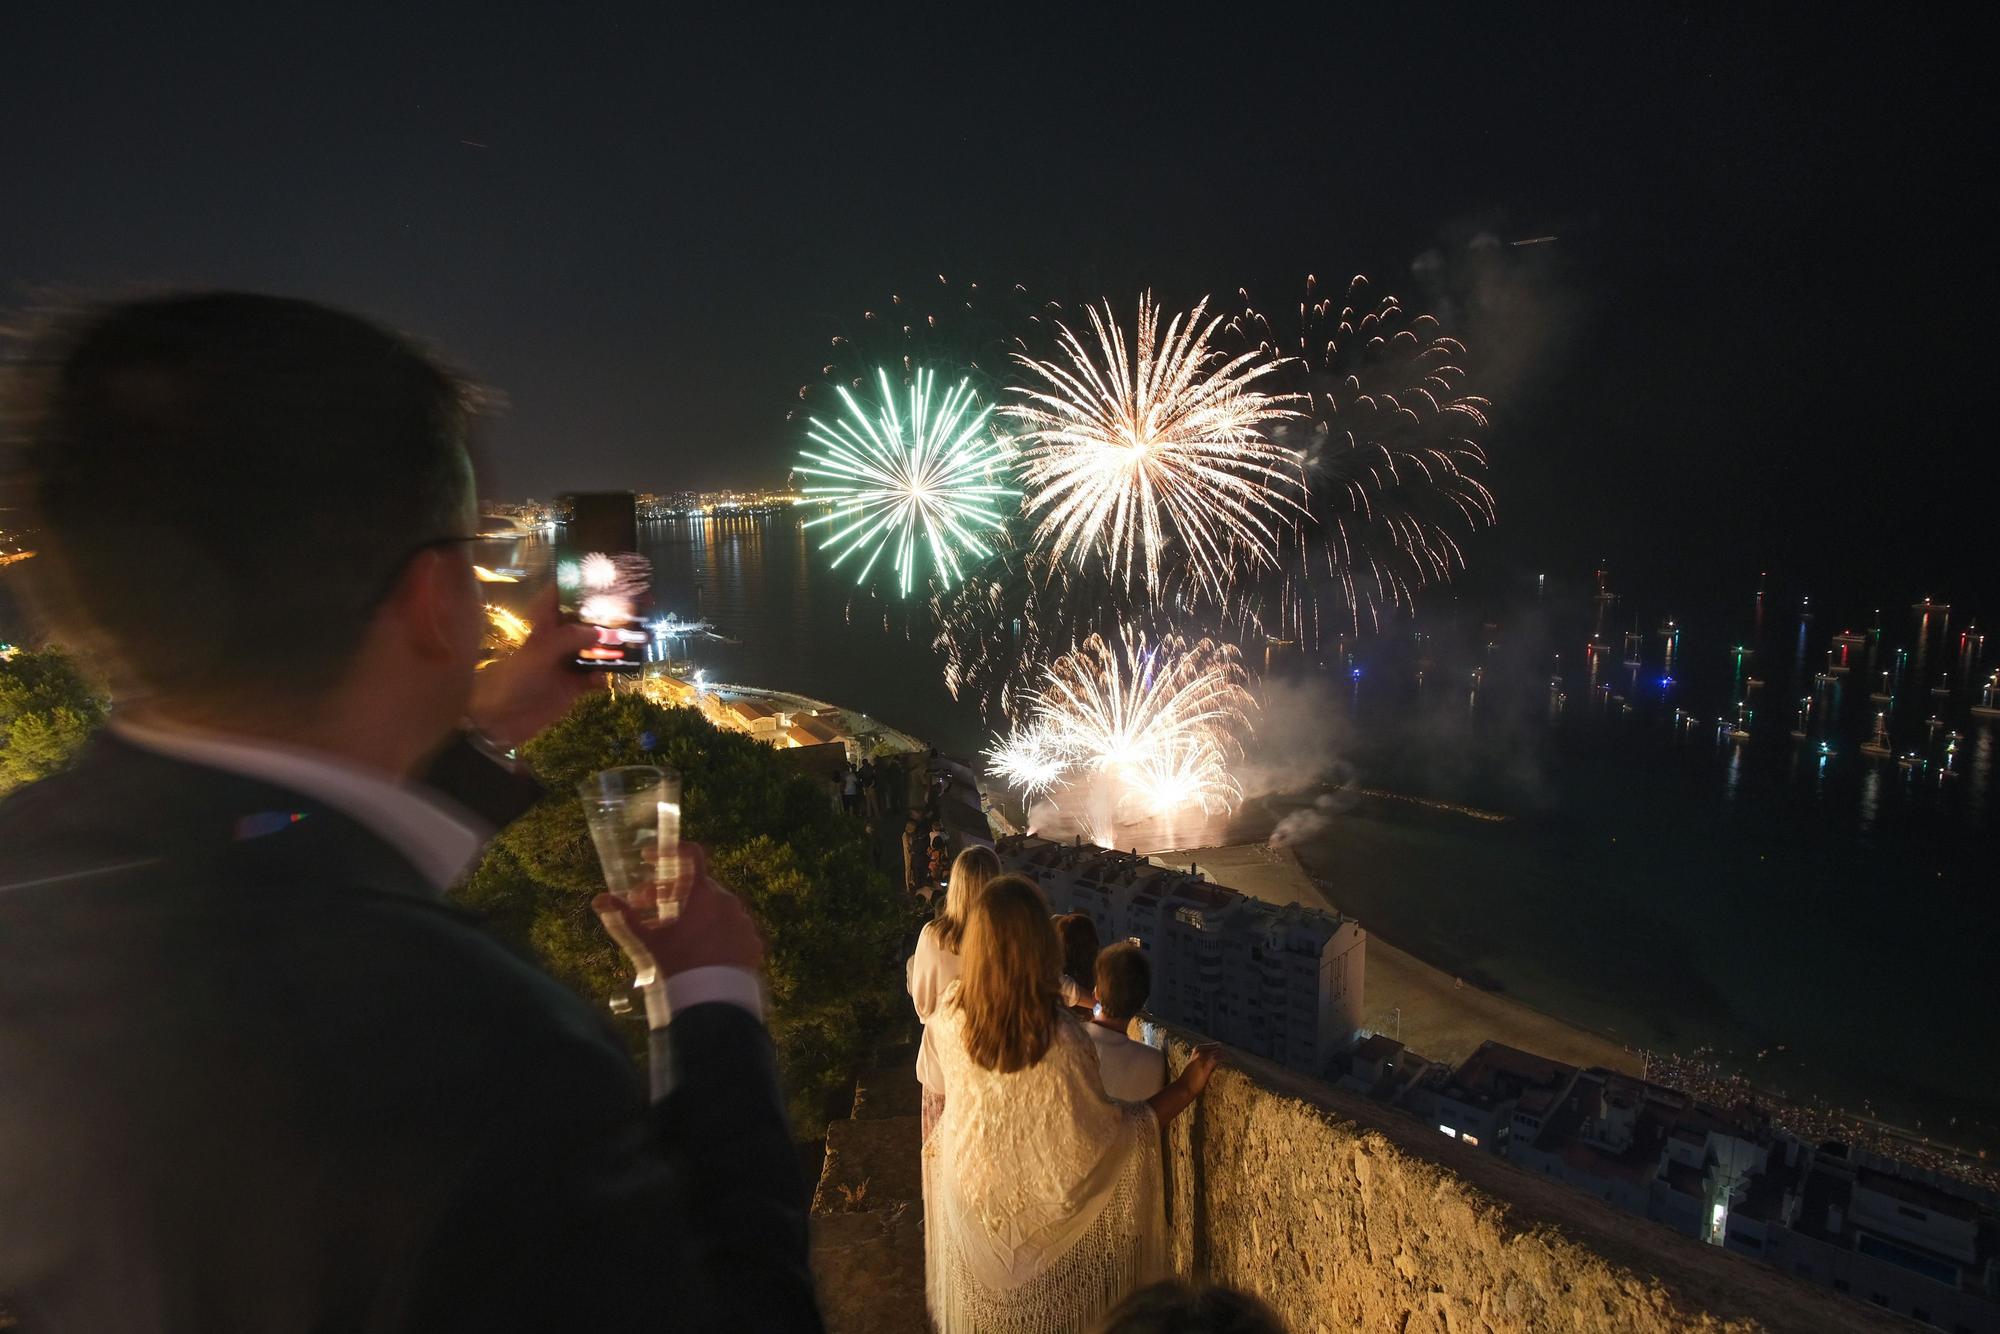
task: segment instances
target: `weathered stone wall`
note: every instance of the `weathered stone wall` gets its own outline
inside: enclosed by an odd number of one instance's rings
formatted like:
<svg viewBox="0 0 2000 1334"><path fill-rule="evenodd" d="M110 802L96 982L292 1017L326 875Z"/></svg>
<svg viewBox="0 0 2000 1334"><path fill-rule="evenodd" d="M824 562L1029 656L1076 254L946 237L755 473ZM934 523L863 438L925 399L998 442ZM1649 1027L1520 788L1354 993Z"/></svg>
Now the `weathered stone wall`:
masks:
<svg viewBox="0 0 2000 1334"><path fill-rule="evenodd" d="M828 1334L924 1334L930 1327L925 1313L920 1146L919 1090L914 1074L915 1050L905 1047L887 1054L879 1068L861 1074L850 1118L829 1123L823 1172L812 1205L813 1268Z"/></svg>
<svg viewBox="0 0 2000 1334"><path fill-rule="evenodd" d="M1174 1267L1184 1274L1257 1292L1284 1314L1295 1334L1384 1329L1404 1334L1507 1334L1534 1331L1853 1331L1909 1328L1900 1320L1742 1257L1705 1245L1437 1134L1403 1114L1233 1052L1202 1100L1171 1127L1167 1145L1168 1205ZM1187 1044L1176 1037L1168 1048L1175 1069L1185 1061Z"/></svg>

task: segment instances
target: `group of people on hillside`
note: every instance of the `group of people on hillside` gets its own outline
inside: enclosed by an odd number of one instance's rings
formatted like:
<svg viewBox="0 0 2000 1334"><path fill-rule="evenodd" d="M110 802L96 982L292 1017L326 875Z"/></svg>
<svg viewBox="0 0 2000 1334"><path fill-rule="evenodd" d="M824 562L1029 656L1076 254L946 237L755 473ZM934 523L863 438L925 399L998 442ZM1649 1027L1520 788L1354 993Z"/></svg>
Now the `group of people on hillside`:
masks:
<svg viewBox="0 0 2000 1334"><path fill-rule="evenodd" d="M1080 1331L1160 1278L1166 1265L1160 1133L1202 1094L1218 1061L1214 1047L1200 1047L1170 1082L1164 1053L1130 1036L1151 987L1145 952L1131 942L1100 949L1095 925L1086 914L1054 915L1035 881L1002 871L992 849L974 845L957 854L937 916L924 927L907 967L907 985L923 1030L918 1055L925 1214L927 1300L940 1333Z"/></svg>
<svg viewBox="0 0 2000 1334"><path fill-rule="evenodd" d="M160 295L53 316L0 382L6 476L37 527L43 605L112 672L116 707L72 767L0 801L0 1305L25 1328L121 1334L360 1334L822 1330L809 1255L807 1195L764 1020L763 941L751 914L686 843L664 922L646 889L591 904L649 989L651 1088L602 1012L513 952L447 893L477 868L494 833L547 795L515 755L601 681L573 666L595 632L561 619L551 587L524 646L483 670L484 601L473 554L480 526L470 451L481 397L416 342L373 323L302 300L227 292ZM926 1014L939 1103L928 1142L932 1301L944 1330L1073 1330L1157 1270L1160 1236L1158 1127L1200 1093L1212 1055L1140 1102L1107 1094L1101 1045L1061 999L1062 955L1038 892L979 854L936 922ZM1158 1288L1130 1297L1120 1331L1219 1330L1238 1308L1227 1295ZM1134 993L1130 963L1099 966L1095 999L1112 1021Z"/></svg>
<svg viewBox="0 0 2000 1334"><path fill-rule="evenodd" d="M906 893L927 904L935 902L947 887L958 850L957 841L943 820L937 803L933 801L910 812L901 836Z"/></svg>
<svg viewBox="0 0 2000 1334"><path fill-rule="evenodd" d="M863 759L859 765L849 762L843 768L839 781L839 790L842 809L849 814L863 817L871 825L880 817L883 806L883 789L887 784L887 775L871 756Z"/></svg>

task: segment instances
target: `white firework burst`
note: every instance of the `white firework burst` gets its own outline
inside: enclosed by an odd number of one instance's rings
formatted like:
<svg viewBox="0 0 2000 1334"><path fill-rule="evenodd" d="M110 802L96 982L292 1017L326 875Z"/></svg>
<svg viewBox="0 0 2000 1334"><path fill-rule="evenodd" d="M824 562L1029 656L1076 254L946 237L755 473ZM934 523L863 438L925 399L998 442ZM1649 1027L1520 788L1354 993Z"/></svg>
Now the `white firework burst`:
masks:
<svg viewBox="0 0 2000 1334"><path fill-rule="evenodd" d="M1095 634L1045 668L1041 688L1026 695L1027 717L988 751L994 773L1032 797L1071 784L1104 784L1114 806L1135 800L1153 815L1199 806L1204 812L1228 811L1241 802L1241 789L1229 771L1255 708L1236 649L1204 639L1191 645L1174 636L1153 643L1128 628L1116 646Z"/></svg>
<svg viewBox="0 0 2000 1334"><path fill-rule="evenodd" d="M1265 392L1254 386L1280 364L1260 348L1231 356L1216 350L1211 340L1223 320L1206 317L1206 299L1159 331L1160 313L1149 292L1140 298L1135 340L1130 345L1109 304L1088 310L1092 339L1089 345L1067 326L1060 326L1061 360L1015 358L1034 380L1005 411L1020 433L1036 539L1052 562L1084 563L1094 551L1127 584L1141 574L1149 587L1156 585L1170 546L1177 542L1202 591L1223 604L1241 558L1259 566L1273 563L1280 537L1301 515L1304 485L1298 456L1268 439L1266 428L1299 415L1295 396Z"/></svg>

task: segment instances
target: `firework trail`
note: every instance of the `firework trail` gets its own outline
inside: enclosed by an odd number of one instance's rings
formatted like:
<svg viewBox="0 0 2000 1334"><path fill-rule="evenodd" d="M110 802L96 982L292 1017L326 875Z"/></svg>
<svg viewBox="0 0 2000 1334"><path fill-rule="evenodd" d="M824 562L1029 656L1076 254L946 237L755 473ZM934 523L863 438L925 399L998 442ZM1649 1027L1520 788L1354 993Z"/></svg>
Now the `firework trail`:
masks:
<svg viewBox="0 0 2000 1334"><path fill-rule="evenodd" d="M1238 598L1222 608L1212 604L1189 567L1170 567L1153 588L1129 586L1096 565L1084 570L1049 563L1035 548L1032 532L1018 521L994 542L994 554L969 569L965 580L936 592L927 607L934 630L930 647L943 659L943 682L952 697L974 703L989 721L1017 717L1019 701L1040 683L1043 666L1095 633L1113 639L1132 633L1239 640L1259 629L1250 600Z"/></svg>
<svg viewBox="0 0 2000 1334"><path fill-rule="evenodd" d="M936 284L926 283L909 292L891 294L886 302L862 312L859 321L843 321L829 340L819 379L799 387L801 406L788 415L800 418L811 411L838 412L833 396L841 386L858 393L866 393L884 368L906 386L921 367L948 367L968 378L984 400L994 402L1012 370L1011 358L1047 341L1058 308L1053 302L1038 305L1025 286L956 282L938 274Z"/></svg>
<svg viewBox="0 0 2000 1334"><path fill-rule="evenodd" d="M863 584L884 550L891 550L901 593L907 597L915 581L921 553L928 550L933 574L940 583L953 584L963 577L961 554L983 557L992 553L981 535L1002 529L1016 491L1005 484L1013 446L990 430L991 406L981 406L966 379L938 396L932 369L919 368L907 388L902 412L887 370L877 370L878 397L866 407L843 386L837 389L847 413L829 424L809 417L808 437L820 450L802 450L797 472L819 481L804 488L806 496L832 500L833 510L805 525L832 528L821 549L838 549L832 563L837 567L851 555L866 553L856 579Z"/></svg>
<svg viewBox="0 0 2000 1334"><path fill-rule="evenodd" d="M987 752L995 772L1031 795L1069 785L1091 788L1107 785L1114 808L1136 803L1151 815L1198 805L1205 812L1232 810L1242 793L1228 771L1256 708L1235 649L1205 639L1192 644L1173 636L1149 643L1145 633L1127 630L1116 645L1096 634L1047 665L1040 689L1026 694L1026 718Z"/></svg>
<svg viewBox="0 0 2000 1334"><path fill-rule="evenodd" d="M1090 340L1059 325L1059 358L1014 357L1031 382L1017 389L1005 415L1020 437L1037 543L1051 564L1086 565L1093 553L1127 586L1139 575L1150 589L1159 583L1170 543L1177 543L1208 599L1225 604L1244 558L1254 565L1273 565L1282 535L1301 513L1302 482L1297 455L1269 440L1267 430L1298 415L1293 396L1256 388L1278 365L1261 347L1229 355L1211 341L1224 320L1207 317L1206 300L1159 330L1160 313L1148 292L1140 298L1135 340L1129 343L1109 304L1088 310Z"/></svg>
<svg viewBox="0 0 2000 1334"><path fill-rule="evenodd" d="M965 579L935 593L928 609L935 628L931 648L943 658L943 682L954 699L971 699L988 718L1011 716L1013 700L1036 665L1054 655L1047 648L1082 637L1064 635L1070 611L1084 608L1084 602L1062 598L1061 580L1051 582L1023 539L1023 534L1012 528L996 536L993 554L969 571Z"/></svg>
<svg viewBox="0 0 2000 1334"><path fill-rule="evenodd" d="M1226 327L1230 345L1283 354L1283 384L1300 396L1309 422L1280 430L1278 438L1301 454L1311 518L1286 536L1271 628L1312 646L1326 637L1328 604L1343 613L1331 634L1379 627L1383 613L1408 607L1419 588L1448 580L1466 563L1461 537L1495 521L1494 496L1486 484L1487 459L1478 437L1487 428L1488 401L1467 392L1466 349L1428 314L1413 314L1392 294L1370 302L1366 277L1355 277L1340 304L1318 296L1312 277L1297 310L1297 334L1282 344L1267 318L1249 307Z"/></svg>

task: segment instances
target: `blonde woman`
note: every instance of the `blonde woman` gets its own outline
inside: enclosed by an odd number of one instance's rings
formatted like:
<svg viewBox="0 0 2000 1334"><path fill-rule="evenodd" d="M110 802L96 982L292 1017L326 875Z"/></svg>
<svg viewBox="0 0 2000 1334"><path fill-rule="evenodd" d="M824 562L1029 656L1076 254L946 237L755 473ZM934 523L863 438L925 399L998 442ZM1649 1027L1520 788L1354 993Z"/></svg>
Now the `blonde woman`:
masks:
<svg viewBox="0 0 2000 1334"><path fill-rule="evenodd" d="M1115 1102L1104 1093L1095 1048L1077 1019L1063 1007L1060 991L1061 953L1040 891L1027 879L1007 874L992 880L964 918L961 975L943 994L928 1027L950 1096L924 1152L927 1301L939 1334L1060 1334L1081 1329L1133 1289L1158 1278L1165 1258L1159 1127L1199 1097L1215 1065L1214 1049L1201 1049L1176 1081L1144 1102Z"/></svg>
<svg viewBox="0 0 2000 1334"><path fill-rule="evenodd" d="M960 852L951 867L943 908L931 922L925 925L906 968L906 985L924 1030L917 1061L917 1076L922 1087L921 1136L927 1142L945 1103L945 1084L934 1050L930 1022L940 997L959 974L961 940L969 906L1000 871L998 859L992 849L976 845Z"/></svg>

